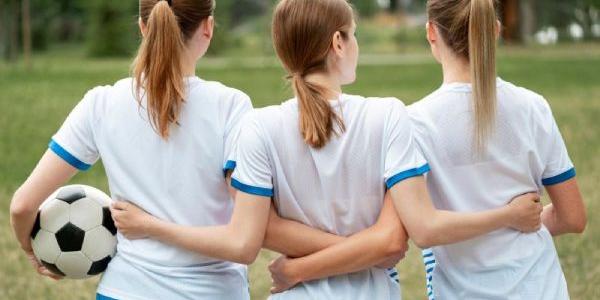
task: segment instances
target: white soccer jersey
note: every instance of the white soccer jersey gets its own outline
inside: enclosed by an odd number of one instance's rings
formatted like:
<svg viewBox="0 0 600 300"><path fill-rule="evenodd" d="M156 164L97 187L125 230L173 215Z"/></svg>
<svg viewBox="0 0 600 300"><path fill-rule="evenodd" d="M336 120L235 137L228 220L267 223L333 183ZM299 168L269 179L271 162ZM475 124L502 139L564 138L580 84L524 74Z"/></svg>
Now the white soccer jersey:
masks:
<svg viewBox="0 0 600 300"><path fill-rule="evenodd" d="M244 114L252 110L250 99L241 92L224 86L220 83L204 81L196 77L188 77L186 81L187 96L177 125L172 125L168 140L161 138L150 125L144 103L141 108L133 96L133 79L124 79L111 86L98 87L90 91L75 108L50 143L50 149L78 169L86 170L101 157L108 178L112 198L131 201L158 218L179 224L193 226L209 226L229 223L233 205L224 176L224 170L234 166L233 148L239 135L239 124ZM118 250L99 284L98 293L117 299L227 299L236 300L249 298L245 266L210 258L150 239L129 240L118 234Z"/></svg>
<svg viewBox="0 0 600 300"><path fill-rule="evenodd" d="M473 150L473 117L471 100L472 90L470 84L462 83L446 84L423 100L409 107L417 142L433 170L427 177L429 191L436 207L440 209L462 212L474 212L497 208L505 205L513 198L527 192L543 192L543 186L562 182L575 176L575 171L560 133L549 106L544 98L528 90L497 79L497 116L494 132L489 141L486 152L477 155ZM565 280L551 236L546 227L535 233L526 234L510 229L502 229L461 243L433 248L435 259L428 252L424 253L429 282L428 291L433 290L432 298L447 300L487 299L560 300L569 298Z"/></svg>
<svg viewBox="0 0 600 300"><path fill-rule="evenodd" d="M232 186L244 192L273 198L280 217L297 221L317 229L343 236L349 236L374 224L381 210L386 189L405 179L423 174L428 171L428 166L414 145L410 122L403 104L396 99L367 99L358 96L342 95L339 100L331 101L332 106L344 120L346 131L339 136L334 138L322 149L314 149L305 143L299 130L298 103L295 98L282 104L253 111L243 123L238 146L238 163L232 179ZM396 271L373 268L356 273L303 283L286 292L274 295L271 299L400 299L400 291Z"/></svg>

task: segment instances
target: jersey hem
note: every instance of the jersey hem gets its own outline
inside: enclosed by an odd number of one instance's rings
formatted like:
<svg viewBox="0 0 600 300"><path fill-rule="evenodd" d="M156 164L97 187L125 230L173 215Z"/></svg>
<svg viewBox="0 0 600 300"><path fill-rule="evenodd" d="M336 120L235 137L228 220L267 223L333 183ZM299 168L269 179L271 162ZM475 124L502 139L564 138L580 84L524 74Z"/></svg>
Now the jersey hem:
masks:
<svg viewBox="0 0 600 300"><path fill-rule="evenodd" d="M52 139L48 145L49 149L53 151L57 155L70 165L81 171L86 171L91 168L91 164L85 163L70 153L59 144L53 139Z"/></svg>
<svg viewBox="0 0 600 300"><path fill-rule="evenodd" d="M430 171L430 167L428 163L418 168L411 169L398 173L395 175L389 178L386 182L387 189L391 189L394 185L404 180L414 177L420 176Z"/></svg>
<svg viewBox="0 0 600 300"><path fill-rule="evenodd" d="M572 168L558 175L549 178L543 179L542 180L542 184L545 186L553 185L561 183L573 178L577 175L576 174L575 168Z"/></svg>
<svg viewBox="0 0 600 300"><path fill-rule="evenodd" d="M249 194L267 197L272 197L274 194L274 190L272 189L257 187L249 185L242 183L237 180L233 178L232 177L231 183L232 187L233 187L238 190Z"/></svg>

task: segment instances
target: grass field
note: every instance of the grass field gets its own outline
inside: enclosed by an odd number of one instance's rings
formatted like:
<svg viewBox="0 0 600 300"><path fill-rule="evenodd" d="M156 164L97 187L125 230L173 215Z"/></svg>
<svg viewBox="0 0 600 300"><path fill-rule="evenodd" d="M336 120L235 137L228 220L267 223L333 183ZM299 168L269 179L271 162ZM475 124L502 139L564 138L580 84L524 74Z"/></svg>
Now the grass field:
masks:
<svg viewBox="0 0 600 300"><path fill-rule="evenodd" d="M35 58L32 71L25 71L19 66L0 65L0 299L92 299L97 280L56 282L38 277L27 263L11 233L8 214L10 197L19 184L24 180L46 148L49 139L84 93L93 86L112 83L128 74L129 60L90 60L83 58L79 51L55 51ZM499 72L501 77L539 92L549 100L578 171L578 178L588 207L589 225L583 236L567 236L558 238L556 242L569 285L572 299L600 299L600 193L596 189L600 179L600 45L581 45L550 48L527 48L501 49ZM374 96L395 96L409 103L416 101L438 87L441 81L440 69L425 52L411 57L371 57L360 68L358 82L349 88L345 92ZM282 70L270 60L263 66L258 61L246 60L238 64L244 67L231 67L235 64L214 60L201 63L197 73L205 79L218 80L247 92L258 107L277 103L291 94L284 83ZM418 250L413 246L408 256L399 266L403 288L404 299L425 299L424 276ZM270 280L265 266L275 254L264 252L256 263L250 267L253 300L267 298ZM77 175L73 182L84 183L108 190L103 169L99 163L91 171Z"/></svg>

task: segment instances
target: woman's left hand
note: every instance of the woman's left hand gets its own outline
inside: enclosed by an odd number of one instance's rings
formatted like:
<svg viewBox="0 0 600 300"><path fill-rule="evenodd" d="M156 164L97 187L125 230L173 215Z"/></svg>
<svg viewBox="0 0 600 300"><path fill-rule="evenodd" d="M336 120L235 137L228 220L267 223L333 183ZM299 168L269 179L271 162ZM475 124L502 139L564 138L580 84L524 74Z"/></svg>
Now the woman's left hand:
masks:
<svg viewBox="0 0 600 300"><path fill-rule="evenodd" d="M113 220L119 232L127 238L131 240L147 238L149 236L148 229L154 217L132 203L123 201L114 201L110 208Z"/></svg>
<svg viewBox="0 0 600 300"><path fill-rule="evenodd" d="M272 294L279 293L283 292L292 288L296 285L301 282L294 274L293 270L292 265L294 259L289 258L285 256L281 256L273 261L269 264L269 270L271 274L272 280L272 287L270 291Z"/></svg>

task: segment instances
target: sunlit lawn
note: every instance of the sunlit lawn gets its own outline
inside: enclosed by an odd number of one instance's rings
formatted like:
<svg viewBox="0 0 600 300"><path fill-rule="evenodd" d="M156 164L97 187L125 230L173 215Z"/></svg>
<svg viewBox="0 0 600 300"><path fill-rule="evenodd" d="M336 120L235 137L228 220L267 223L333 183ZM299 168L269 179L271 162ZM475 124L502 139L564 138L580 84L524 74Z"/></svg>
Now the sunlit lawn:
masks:
<svg viewBox="0 0 600 300"><path fill-rule="evenodd" d="M0 299L93 299L97 280L55 282L38 277L29 266L12 236L9 225L8 208L11 194L26 177L46 147L48 140L87 89L97 85L112 83L128 74L129 60L91 60L83 58L79 51L57 51L35 58L33 70L26 72L19 66L0 65L0 225ZM595 190L600 179L600 45L562 46L551 49L503 49L498 73L505 79L532 89L547 97L551 104L578 171L578 177L589 210L589 224L585 235L562 237L556 240L562 264L568 280L572 299L600 299L600 231L598 218L600 214L600 192ZM409 103L416 101L439 86L441 78L439 67L423 51L412 64L410 59L394 57L379 60L377 65L364 65L359 68L357 82L345 92L374 96L395 96ZM219 81L242 90L251 96L256 107L275 104L289 96L290 92L282 80L284 74L280 68L271 64L270 66L237 67L233 63L224 68L208 61L198 66L198 75L206 79ZM413 246L409 255L399 266L403 288L404 299L425 299L424 273L417 249ZM265 266L274 255L265 251L256 263L250 267L252 296L255 300L267 298L270 280ZM107 191L107 183L101 164L78 176L72 181L96 186Z"/></svg>

